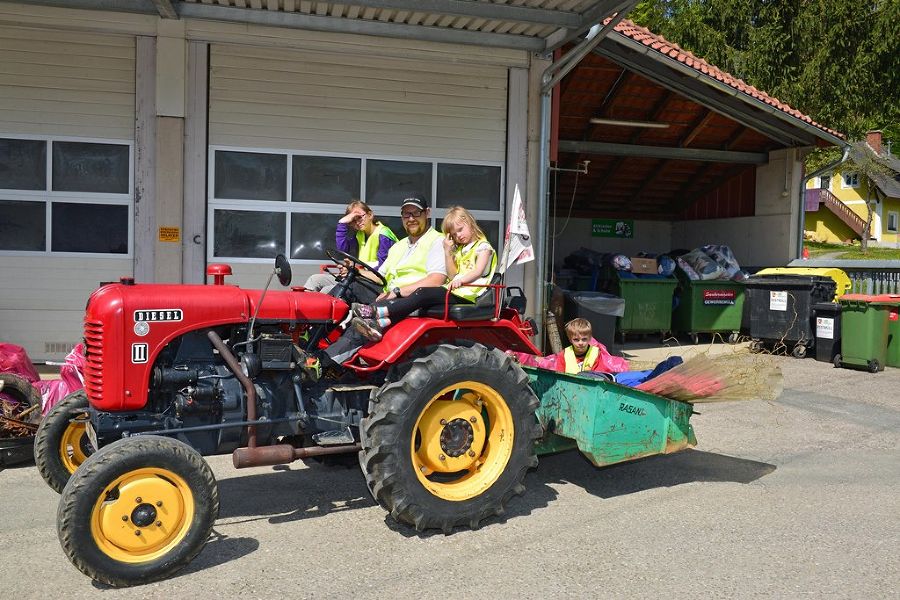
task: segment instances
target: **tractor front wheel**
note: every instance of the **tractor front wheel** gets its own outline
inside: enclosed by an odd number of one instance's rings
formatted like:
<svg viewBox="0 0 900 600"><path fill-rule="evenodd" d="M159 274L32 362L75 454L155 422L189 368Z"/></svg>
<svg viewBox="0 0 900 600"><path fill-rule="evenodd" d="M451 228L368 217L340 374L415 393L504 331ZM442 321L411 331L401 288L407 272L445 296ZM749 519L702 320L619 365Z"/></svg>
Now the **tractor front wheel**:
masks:
<svg viewBox="0 0 900 600"><path fill-rule="evenodd" d="M57 493L61 493L72 474L93 451L86 430L88 399L83 388L68 395L51 409L39 425L35 439L34 448L35 462L39 472L47 484Z"/></svg>
<svg viewBox="0 0 900 600"><path fill-rule="evenodd" d="M523 480L528 469L537 465L533 442L542 433L535 417L538 401L523 370L502 352L479 345L468 347L441 345L428 355L413 361L403 376L396 381L389 381L372 395L368 417L362 422L360 462L372 495L396 520L413 526L418 530L436 528L448 533L458 524L476 529L482 520L501 513L511 497L524 492Z"/></svg>
<svg viewBox="0 0 900 600"><path fill-rule="evenodd" d="M184 566L200 552L208 538L219 508L216 483L210 467L195 450L181 442L167 438L148 436L123 439L103 448L88 458L72 476L62 493L57 516L58 535L64 551L76 568L95 580L116 587L142 584L166 578Z"/></svg>

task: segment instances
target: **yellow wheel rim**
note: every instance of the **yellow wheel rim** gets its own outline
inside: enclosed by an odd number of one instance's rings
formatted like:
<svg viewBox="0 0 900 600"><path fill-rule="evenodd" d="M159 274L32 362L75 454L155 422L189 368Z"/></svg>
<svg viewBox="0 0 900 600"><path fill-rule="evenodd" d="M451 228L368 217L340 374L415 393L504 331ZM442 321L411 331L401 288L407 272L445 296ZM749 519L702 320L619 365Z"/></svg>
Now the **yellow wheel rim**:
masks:
<svg viewBox="0 0 900 600"><path fill-rule="evenodd" d="M429 492L440 498L451 501L464 501L478 496L490 488L505 470L512 453L514 438L514 426L511 411L502 397L496 390L479 382L465 381L446 387L432 398L421 413L414 427L411 443L411 458L418 479Z"/></svg>
<svg viewBox="0 0 900 600"><path fill-rule="evenodd" d="M91 533L99 549L112 559L127 563L137 563L151 561L164 555L181 542L187 533L193 520L194 502L192 493L184 479L169 470L158 468L145 468L126 473L108 485L100 495L91 513Z"/></svg>
<svg viewBox="0 0 900 600"><path fill-rule="evenodd" d="M59 452L62 463L69 473L74 473L77 468L82 464L87 457L83 449L82 444L86 435L86 427L84 422L70 421L63 433L60 441Z"/></svg>

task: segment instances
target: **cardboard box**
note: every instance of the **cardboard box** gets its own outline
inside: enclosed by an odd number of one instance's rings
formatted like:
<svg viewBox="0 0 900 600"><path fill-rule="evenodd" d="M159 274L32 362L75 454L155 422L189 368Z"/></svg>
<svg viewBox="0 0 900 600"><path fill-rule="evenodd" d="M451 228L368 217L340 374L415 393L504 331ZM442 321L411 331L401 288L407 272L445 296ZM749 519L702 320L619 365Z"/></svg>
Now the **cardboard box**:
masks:
<svg viewBox="0 0 900 600"><path fill-rule="evenodd" d="M632 265L632 272L636 274L658 274L658 267L656 259L648 258L636 258L630 258Z"/></svg>

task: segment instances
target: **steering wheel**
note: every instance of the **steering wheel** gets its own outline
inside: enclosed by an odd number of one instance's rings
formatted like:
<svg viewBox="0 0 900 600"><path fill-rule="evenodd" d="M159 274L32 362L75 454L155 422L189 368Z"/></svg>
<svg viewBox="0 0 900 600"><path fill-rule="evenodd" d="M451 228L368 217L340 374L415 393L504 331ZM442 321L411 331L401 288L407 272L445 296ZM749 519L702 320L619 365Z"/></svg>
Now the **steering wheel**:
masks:
<svg viewBox="0 0 900 600"><path fill-rule="evenodd" d="M327 248L326 255L337 265L344 266L346 261L350 261L352 265L370 273L376 278L377 283L366 277L359 277L355 269L350 268L347 277L347 288L355 280L359 281L361 284L378 293L382 292L387 283L386 279L375 269L358 258L339 250L332 248Z"/></svg>

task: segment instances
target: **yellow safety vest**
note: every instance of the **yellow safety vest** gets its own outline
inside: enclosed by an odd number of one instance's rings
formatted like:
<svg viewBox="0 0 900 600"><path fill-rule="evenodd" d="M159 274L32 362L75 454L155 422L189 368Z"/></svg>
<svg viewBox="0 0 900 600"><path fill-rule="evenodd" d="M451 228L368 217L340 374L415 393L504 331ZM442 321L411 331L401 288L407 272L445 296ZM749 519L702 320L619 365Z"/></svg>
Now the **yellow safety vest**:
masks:
<svg viewBox="0 0 900 600"><path fill-rule="evenodd" d="M384 274L387 283L385 289L390 290L395 287L402 287L406 285L423 279L427 274L426 270L428 253L433 243L443 236L433 228L429 228L419 239L411 255L407 257L405 261L402 260L409 250L410 245L408 237L401 240L392 246L381 269Z"/></svg>
<svg viewBox="0 0 900 600"><path fill-rule="evenodd" d="M358 258L363 262L373 267L378 266L378 257L377 255L380 244L380 236L385 236L397 243L398 239L391 229L381 223L378 223L368 239L362 231L356 231L356 239L358 244L359 252Z"/></svg>
<svg viewBox="0 0 900 600"><path fill-rule="evenodd" d="M453 255L458 274L463 274L468 272L475 268L477 261L477 254L476 250L482 242L486 242L486 238L482 237L462 247L456 248ZM477 287L461 287L454 290L452 293L457 296L470 301L474 301L477 297L489 290L489 288ZM491 280L495 271L497 262L497 255L493 248L491 248L492 255L487 275L474 280L471 284L488 284Z"/></svg>
<svg viewBox="0 0 900 600"><path fill-rule="evenodd" d="M564 351L565 367L565 372L569 374L576 374L589 369L596 361L599 356L599 350L596 346L590 345L584 357L583 361L579 364L572 346L566 347Z"/></svg>

